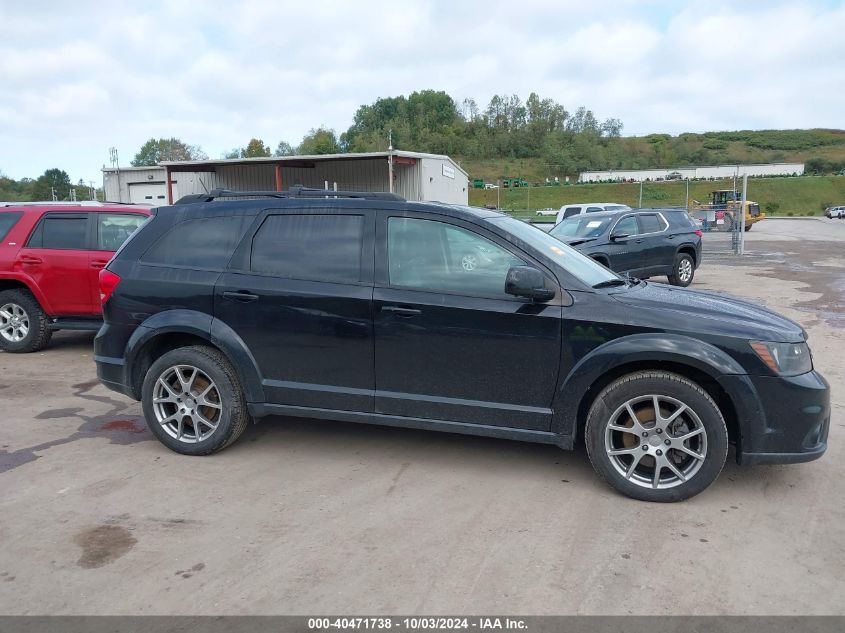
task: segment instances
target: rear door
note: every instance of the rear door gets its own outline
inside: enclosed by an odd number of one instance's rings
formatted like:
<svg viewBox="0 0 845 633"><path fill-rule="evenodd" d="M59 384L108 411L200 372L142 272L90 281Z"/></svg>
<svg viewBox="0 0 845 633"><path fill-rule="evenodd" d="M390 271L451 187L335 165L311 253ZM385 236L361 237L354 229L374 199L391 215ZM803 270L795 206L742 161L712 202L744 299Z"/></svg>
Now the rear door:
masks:
<svg viewBox="0 0 845 633"><path fill-rule="evenodd" d="M674 264L675 253L679 244L677 231L673 232L669 229L667 222L660 213L639 213L638 217L640 228L640 238L642 242L642 261L641 266L644 275L669 274Z"/></svg>
<svg viewBox="0 0 845 633"><path fill-rule="evenodd" d="M14 268L29 276L40 289L50 304L47 308L52 316L88 316L99 312L99 302L95 305L90 287L91 279L89 270L90 232L90 214L73 212L47 212L38 223L25 244L16 255Z"/></svg>
<svg viewBox="0 0 845 633"><path fill-rule="evenodd" d="M270 210L257 220L234 255L229 270L222 275L215 288L215 317L233 329L247 345L258 364L267 403L288 406L366 412L373 411L374 383L372 320L374 214L371 210L310 208Z"/></svg>

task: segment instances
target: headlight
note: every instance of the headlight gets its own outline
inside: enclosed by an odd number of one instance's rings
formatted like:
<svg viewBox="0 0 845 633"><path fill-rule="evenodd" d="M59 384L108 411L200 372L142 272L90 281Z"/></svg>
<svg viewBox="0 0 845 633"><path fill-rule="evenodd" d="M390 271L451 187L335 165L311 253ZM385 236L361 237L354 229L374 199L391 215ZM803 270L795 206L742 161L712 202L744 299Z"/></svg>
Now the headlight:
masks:
<svg viewBox="0 0 845 633"><path fill-rule="evenodd" d="M750 344L752 348L767 367L777 374L784 375L799 375L812 370L812 361L809 348L806 343L784 343L751 341Z"/></svg>

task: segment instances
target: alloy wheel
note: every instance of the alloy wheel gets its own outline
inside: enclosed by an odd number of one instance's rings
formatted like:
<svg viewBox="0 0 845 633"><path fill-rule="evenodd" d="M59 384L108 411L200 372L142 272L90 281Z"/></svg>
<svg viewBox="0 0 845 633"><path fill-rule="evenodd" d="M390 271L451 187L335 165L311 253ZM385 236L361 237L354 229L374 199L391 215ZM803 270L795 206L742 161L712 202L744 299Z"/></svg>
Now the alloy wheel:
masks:
<svg viewBox="0 0 845 633"><path fill-rule="evenodd" d="M30 324L29 316L22 306L15 303L8 303L0 307L0 335L6 340L10 342L18 342L24 339L29 332Z"/></svg>
<svg viewBox="0 0 845 633"><path fill-rule="evenodd" d="M680 261L679 266L679 276L682 281L686 283L691 279L692 273L692 264L690 260L685 258Z"/></svg>
<svg viewBox="0 0 845 633"><path fill-rule="evenodd" d="M671 488L687 482L699 472L707 456L707 435L701 419L690 407L676 398L660 395L645 395L628 400L613 413L608 422L605 432L605 450L614 469L630 482L643 488L662 489Z"/></svg>
<svg viewBox="0 0 845 633"><path fill-rule="evenodd" d="M168 434L179 441L187 443L198 443L210 437L217 429L222 413L222 402L218 388L208 375L196 367L188 365L175 365L165 370L158 378L153 389L153 410L157 421Z"/></svg>

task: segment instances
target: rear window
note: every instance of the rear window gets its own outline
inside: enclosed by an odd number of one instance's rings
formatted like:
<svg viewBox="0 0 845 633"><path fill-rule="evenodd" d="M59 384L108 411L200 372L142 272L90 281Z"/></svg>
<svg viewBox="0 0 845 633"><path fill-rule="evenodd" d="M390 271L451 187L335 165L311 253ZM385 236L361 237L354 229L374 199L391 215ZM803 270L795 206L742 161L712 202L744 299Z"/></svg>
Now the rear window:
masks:
<svg viewBox="0 0 845 633"><path fill-rule="evenodd" d="M580 206L576 207L567 207L564 211L563 218L567 218L575 215L580 214L581 208Z"/></svg>
<svg viewBox="0 0 845 633"><path fill-rule="evenodd" d="M271 274L286 278L315 280L339 283L355 283L360 281L364 222L362 215L296 214L292 215L275 215L267 217L253 238L250 267L252 271Z"/></svg>
<svg viewBox="0 0 845 633"><path fill-rule="evenodd" d="M4 239L11 229L22 216L22 212L5 212L0 214L0 240Z"/></svg>
<svg viewBox="0 0 845 633"><path fill-rule="evenodd" d="M191 268L221 270L225 268L253 216L225 216L187 220L176 225L153 245L141 258L141 262L149 264L158 264Z"/></svg>
<svg viewBox="0 0 845 633"><path fill-rule="evenodd" d="M664 223L658 215L654 214L644 214L639 216L642 233L654 233L662 231L665 228Z"/></svg>

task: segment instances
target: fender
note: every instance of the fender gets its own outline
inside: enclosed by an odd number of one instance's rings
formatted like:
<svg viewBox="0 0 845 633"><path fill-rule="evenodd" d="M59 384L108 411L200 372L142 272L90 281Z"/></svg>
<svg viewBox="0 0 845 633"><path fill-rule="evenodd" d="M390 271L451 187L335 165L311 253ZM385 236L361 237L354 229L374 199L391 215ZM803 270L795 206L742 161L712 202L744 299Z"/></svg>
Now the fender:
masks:
<svg viewBox="0 0 845 633"><path fill-rule="evenodd" d="M0 276L0 280L10 280L17 281L23 284L33 295L47 315L53 315L52 307L46 296L27 274L16 271L9 271Z"/></svg>
<svg viewBox="0 0 845 633"><path fill-rule="evenodd" d="M160 336L170 333L180 333L193 335L204 339L221 350L231 362L240 381L248 402L264 402L264 396L260 377L255 360L240 337L228 326L208 314L192 310L176 309L157 313L148 318L135 329L127 343L124 356L126 371L124 382L136 394L140 389L140 385L135 385L133 377L128 374L129 368L137 366L139 355L147 343Z"/></svg>
<svg viewBox="0 0 845 633"><path fill-rule="evenodd" d="M646 333L617 338L598 347L578 361L558 385L551 431L561 436L561 443L566 444L574 439L577 429L579 405L592 384L609 371L619 366L643 361L654 362L658 366L661 361L686 365L707 374L716 380L725 375L743 375L747 372L731 357L711 344L682 335L670 334Z"/></svg>

